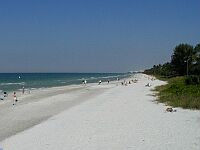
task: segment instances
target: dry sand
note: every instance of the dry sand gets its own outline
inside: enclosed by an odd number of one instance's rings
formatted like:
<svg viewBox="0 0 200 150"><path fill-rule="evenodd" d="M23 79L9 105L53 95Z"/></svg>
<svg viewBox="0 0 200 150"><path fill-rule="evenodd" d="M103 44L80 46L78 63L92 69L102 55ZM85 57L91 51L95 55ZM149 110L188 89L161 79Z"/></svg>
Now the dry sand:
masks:
<svg viewBox="0 0 200 150"><path fill-rule="evenodd" d="M74 92L69 92L48 97L34 102L26 103L25 106L21 105L11 109L16 112L9 116L11 120L24 120L23 114L30 120L34 120L33 114L35 113L35 117L40 116L39 114L46 114L49 119L26 130L8 138L0 142L0 147L2 147L6 150L46 150L50 149L67 150L78 150L82 149L87 150L112 150L136 149L145 150L149 149L156 150L192 150L199 150L200 144L200 111L188 110L177 108L177 112L165 112L166 106L162 104L157 104L151 90L158 85L164 84L164 82L156 80L151 82L146 75L140 74L135 75L139 80L138 82L127 86L115 85L116 84L98 86L94 85L87 88L81 88ZM50 113L62 105L54 106L55 101L61 101L60 104L64 104L63 97L67 102L71 97L71 101L84 101L84 103L79 103L79 105L72 105L75 107L67 107L71 109L62 108L56 113ZM1 129L0 134L5 128L5 131L9 122L7 121L3 129L3 123L0 124ZM149 81L152 86L150 87L144 87ZM8 109L4 111L8 113Z"/></svg>
<svg viewBox="0 0 200 150"><path fill-rule="evenodd" d="M112 84L105 86L95 86L98 84L88 84L87 86L77 85L50 88L35 90L31 91L31 95L26 92L23 96L21 92L17 92L18 101L14 107L13 104L13 100L12 93L9 93L9 96L4 101L0 101L0 141L1 141L15 134L31 127L42 122L43 121L59 113L85 101L104 92L107 89L116 85Z"/></svg>

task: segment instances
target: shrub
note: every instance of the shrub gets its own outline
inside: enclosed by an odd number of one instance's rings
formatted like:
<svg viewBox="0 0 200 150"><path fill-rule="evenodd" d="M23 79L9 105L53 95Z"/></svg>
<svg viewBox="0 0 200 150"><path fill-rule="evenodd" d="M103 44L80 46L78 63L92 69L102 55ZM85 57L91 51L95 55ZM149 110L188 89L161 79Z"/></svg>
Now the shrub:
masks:
<svg viewBox="0 0 200 150"><path fill-rule="evenodd" d="M168 80L168 84L156 87L156 91L160 92L156 95L158 95L158 101L175 107L179 107L193 109L200 109L200 84L195 84L198 83L197 77L175 77ZM186 80L189 83L194 83L192 84L186 84Z"/></svg>
<svg viewBox="0 0 200 150"><path fill-rule="evenodd" d="M185 79L185 83L188 85L195 85L200 84L200 76L199 76L194 75L190 76Z"/></svg>

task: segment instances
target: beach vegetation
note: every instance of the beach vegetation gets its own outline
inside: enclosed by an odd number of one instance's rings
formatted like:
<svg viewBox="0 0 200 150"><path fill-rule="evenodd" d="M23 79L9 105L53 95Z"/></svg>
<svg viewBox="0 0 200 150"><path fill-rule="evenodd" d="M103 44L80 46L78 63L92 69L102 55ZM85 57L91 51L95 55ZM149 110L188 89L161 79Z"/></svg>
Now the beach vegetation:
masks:
<svg viewBox="0 0 200 150"><path fill-rule="evenodd" d="M168 105L175 107L179 107L191 109L200 109L200 84L189 84L185 81L189 78L181 76L183 77L177 77L171 78L168 80L168 84L156 87L156 89L154 90L158 91L158 95L157 93L158 99L156 99L160 102L165 103Z"/></svg>
<svg viewBox="0 0 200 150"><path fill-rule="evenodd" d="M168 62L163 64L155 65L151 68L144 71L144 73L148 74L153 75L159 79L164 80L168 82L168 84L157 87L156 88L155 90L158 91L158 102L162 102L175 107L189 108L192 109L200 109L200 44L196 44L198 45L194 46L187 44L179 44L174 48L173 53L171 57L171 62Z"/></svg>

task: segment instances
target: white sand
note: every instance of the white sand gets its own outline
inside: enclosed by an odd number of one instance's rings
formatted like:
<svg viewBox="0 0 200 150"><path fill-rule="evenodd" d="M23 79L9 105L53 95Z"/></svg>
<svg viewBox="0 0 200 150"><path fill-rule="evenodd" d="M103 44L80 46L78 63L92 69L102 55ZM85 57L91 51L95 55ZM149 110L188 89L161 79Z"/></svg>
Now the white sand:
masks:
<svg viewBox="0 0 200 150"><path fill-rule="evenodd" d="M115 84L111 84L104 86L97 86L97 84L90 84L86 86L79 85L75 85L63 87L59 87L42 89L31 91L31 95L27 93L23 95L17 91L18 101L14 107L12 104L12 94L7 98L3 101L0 101L0 141L4 140L4 139L9 137L42 122L55 115L74 106L84 102L89 99L100 94L111 87L115 86Z"/></svg>
<svg viewBox="0 0 200 150"><path fill-rule="evenodd" d="M165 112L166 107L162 104L157 104L153 101L156 98L152 96L152 88L157 85L163 84L163 82L157 80L153 81L148 81L147 77L141 74L138 74L139 82L126 86L115 86L111 87L100 94L95 94L86 101L67 110L57 115L52 117L46 121L18 134L8 138L0 143L0 147L2 147L6 150L74 150L78 150L82 149L87 150L115 150L134 149L145 150L149 149L156 150L196 150L200 148L200 111L184 110L177 107L177 112L169 113ZM148 82L152 83L152 87L147 87L143 86ZM60 94L53 98L58 99L64 95ZM95 86L93 88L99 89L99 87ZM102 88L107 85L101 85Z"/></svg>

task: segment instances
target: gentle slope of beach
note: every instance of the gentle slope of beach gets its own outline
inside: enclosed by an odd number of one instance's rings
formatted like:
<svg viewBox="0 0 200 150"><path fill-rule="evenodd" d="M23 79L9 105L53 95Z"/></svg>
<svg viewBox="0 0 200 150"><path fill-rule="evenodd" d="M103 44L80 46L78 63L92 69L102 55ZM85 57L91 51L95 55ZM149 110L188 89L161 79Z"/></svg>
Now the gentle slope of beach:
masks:
<svg viewBox="0 0 200 150"><path fill-rule="evenodd" d="M50 98L62 101L63 97L67 98L72 97L76 97L78 101L85 97L86 101L68 109L60 113L37 125L31 128L6 139L1 142L0 146L4 148L4 150L43 150L52 149L67 150L65 149L76 150L84 149L91 150L108 150L137 149L144 150L149 149L156 150L182 150L199 149L200 145L200 111L188 110L177 108L177 112L165 112L166 107L162 104L158 104L154 101L155 99L152 89L158 85L164 84L164 82L158 80L150 81L146 75L140 74L135 75L140 80L136 83L133 83L127 86L123 86L114 84L110 85L91 86L89 90L86 95L79 96L74 93L70 95L60 94L46 98L44 101L30 102L26 111L25 107L19 114L27 114L27 111L31 111L40 106L45 105L45 114L48 109L49 102L52 103ZM100 92L88 93L89 91L95 89ZM152 86L150 87L144 87L149 81ZM79 90L76 94L80 94ZM13 109L21 109L17 107ZM15 114L13 114L13 118L15 118ZM53 107L51 104L49 108Z"/></svg>
<svg viewBox="0 0 200 150"><path fill-rule="evenodd" d="M83 85L75 85L59 87L51 88L40 89L31 91L30 95L27 91L24 95L18 92L17 95L19 100L14 107L13 104L13 100L12 93L9 93L9 96L4 101L0 101L0 141L22 131L42 122L51 117L61 112L81 103L95 96L95 97L111 87L115 86L115 84L111 84L104 86L97 86L97 84L89 84L85 86Z"/></svg>

